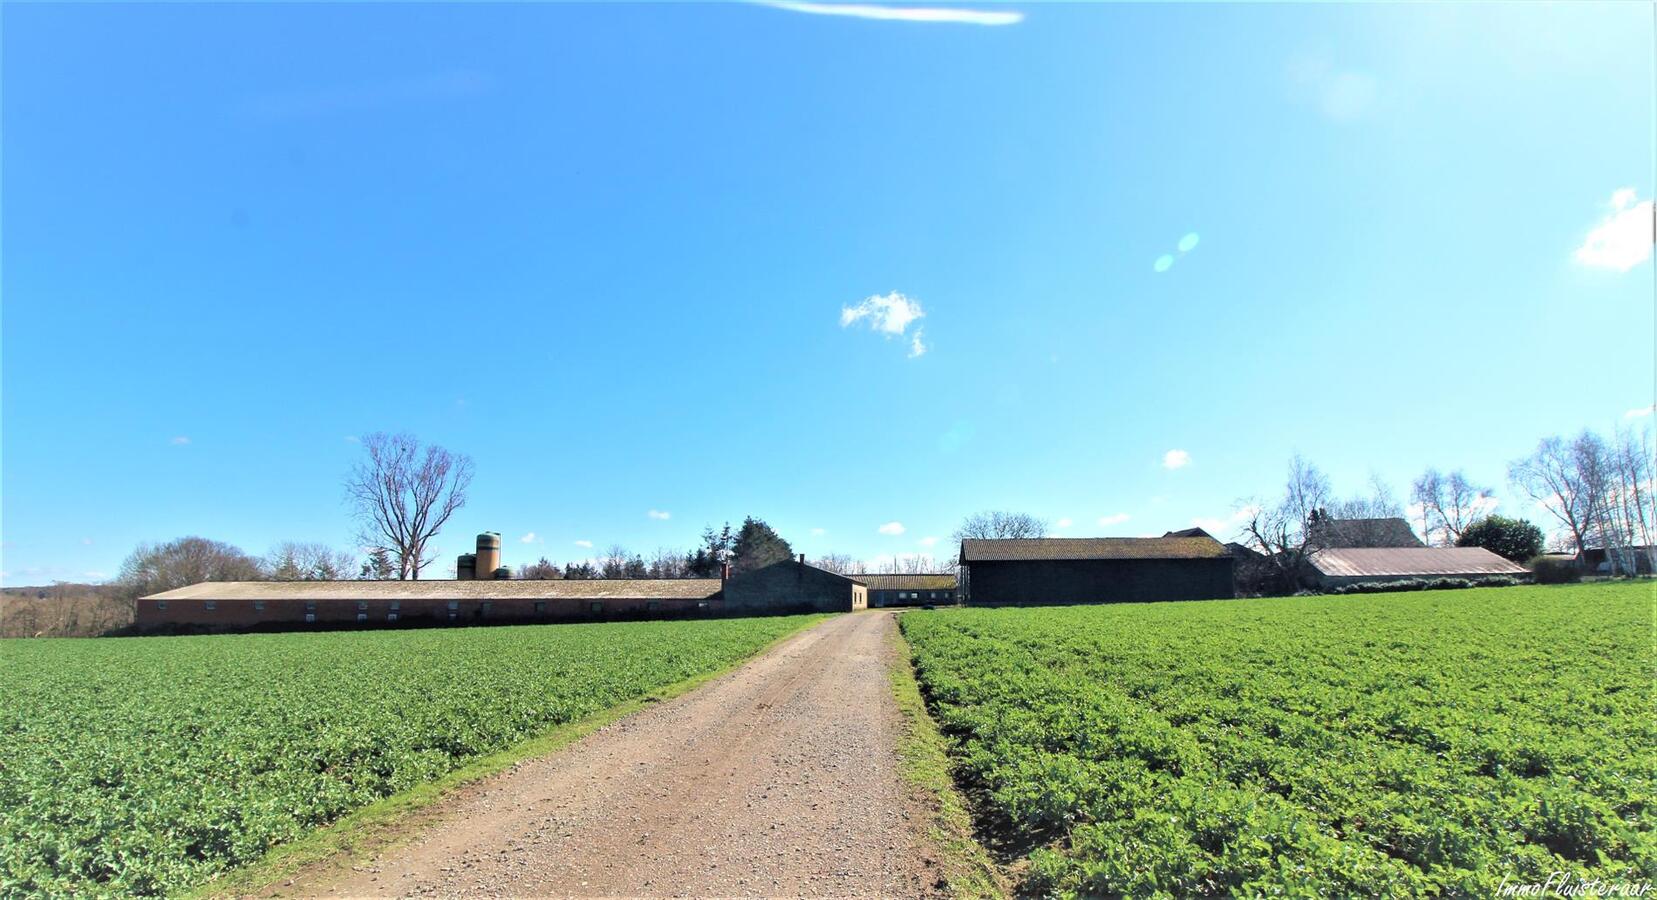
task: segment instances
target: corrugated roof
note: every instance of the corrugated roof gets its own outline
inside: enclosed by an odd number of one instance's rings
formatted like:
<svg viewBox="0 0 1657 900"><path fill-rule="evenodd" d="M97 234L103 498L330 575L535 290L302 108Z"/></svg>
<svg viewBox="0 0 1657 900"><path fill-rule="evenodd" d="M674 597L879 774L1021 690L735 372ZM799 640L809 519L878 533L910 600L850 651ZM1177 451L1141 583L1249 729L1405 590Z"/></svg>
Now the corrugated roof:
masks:
<svg viewBox="0 0 1657 900"><path fill-rule="evenodd" d="M1483 548L1415 548L1332 548L1320 550L1312 555L1311 563L1321 574L1331 577L1435 577L1521 575L1527 571L1522 567Z"/></svg>
<svg viewBox="0 0 1657 900"><path fill-rule="evenodd" d="M962 562L1041 560L1179 559L1225 558L1229 553L1223 545L1208 537L1157 538L1051 538L1029 539L968 539L962 541Z"/></svg>
<svg viewBox="0 0 1657 900"><path fill-rule="evenodd" d="M949 574L881 574L854 576L872 590L931 591L952 591L957 587L956 576Z"/></svg>
<svg viewBox="0 0 1657 900"><path fill-rule="evenodd" d="M144 599L181 600L193 599L233 601L270 600L424 600L591 599L705 599L721 591L720 579L596 579L592 580L471 580L256 582L204 582L153 595Z"/></svg>

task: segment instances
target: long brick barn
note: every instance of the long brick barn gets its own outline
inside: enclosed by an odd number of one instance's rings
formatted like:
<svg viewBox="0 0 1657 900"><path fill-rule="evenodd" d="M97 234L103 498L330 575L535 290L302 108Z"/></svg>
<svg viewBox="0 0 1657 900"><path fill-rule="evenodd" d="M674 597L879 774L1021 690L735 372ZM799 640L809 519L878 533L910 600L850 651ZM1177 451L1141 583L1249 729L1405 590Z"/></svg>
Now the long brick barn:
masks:
<svg viewBox="0 0 1657 900"><path fill-rule="evenodd" d="M454 580L204 582L139 598L134 621L140 630L176 627L228 630L334 625L387 626L423 624L520 623L747 614L851 611L867 607L867 588L861 581L808 565L803 555L749 572L733 573L727 564L719 578L657 579L510 580L510 571L500 564L500 536L490 531L477 536L477 552L460 555Z"/></svg>
<svg viewBox="0 0 1657 900"><path fill-rule="evenodd" d="M964 539L960 559L963 601L972 605L1037 605L1233 598L1233 556L1226 546L1205 534L1198 536L1128 538Z"/></svg>

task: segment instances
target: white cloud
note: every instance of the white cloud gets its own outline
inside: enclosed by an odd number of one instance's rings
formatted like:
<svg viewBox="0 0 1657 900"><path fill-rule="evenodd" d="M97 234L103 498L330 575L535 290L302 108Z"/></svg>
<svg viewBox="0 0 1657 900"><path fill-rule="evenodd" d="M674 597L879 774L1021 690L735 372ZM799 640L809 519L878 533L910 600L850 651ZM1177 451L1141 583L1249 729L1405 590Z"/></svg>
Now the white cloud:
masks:
<svg viewBox="0 0 1657 900"><path fill-rule="evenodd" d="M187 436L180 435L170 439L170 444L177 446L187 445L191 443L191 439Z"/></svg>
<svg viewBox="0 0 1657 900"><path fill-rule="evenodd" d="M588 540L577 540L573 543L579 547L590 549L594 546L592 541Z"/></svg>
<svg viewBox="0 0 1657 900"><path fill-rule="evenodd" d="M1244 506L1232 512L1229 516L1220 518L1198 517L1192 519L1190 524L1202 528L1221 541L1237 535L1243 527L1259 510L1259 506Z"/></svg>
<svg viewBox="0 0 1657 900"><path fill-rule="evenodd" d="M89 537L83 537L80 542L82 545L89 546L93 544L93 539Z"/></svg>
<svg viewBox="0 0 1657 900"><path fill-rule="evenodd" d="M925 313L919 302L896 291L884 295L869 296L855 306L842 307L840 321L843 328L862 323L887 338L906 336L909 326L924 317ZM909 358L922 356L929 349L923 338L923 331L918 325L910 340Z"/></svg>
<svg viewBox="0 0 1657 900"><path fill-rule="evenodd" d="M1291 59L1288 66L1288 72L1299 98L1316 106L1326 118L1336 121L1351 121L1362 117L1374 104L1380 93L1380 84L1374 76L1366 72L1337 66L1327 53L1310 53Z"/></svg>
<svg viewBox="0 0 1657 900"><path fill-rule="evenodd" d="M87 571L82 573L84 578L96 581L105 579L109 577L107 573L99 571Z"/></svg>
<svg viewBox="0 0 1657 900"><path fill-rule="evenodd" d="M647 516L651 519L658 520L667 520L671 518L671 512L652 509L647 512Z"/></svg>
<svg viewBox="0 0 1657 900"><path fill-rule="evenodd" d="M1625 412L1624 419L1633 419L1651 416L1657 412L1657 405L1640 408L1631 409Z"/></svg>
<svg viewBox="0 0 1657 900"><path fill-rule="evenodd" d="M882 525L877 529L880 534L889 535L902 535L907 529L901 522L893 521Z"/></svg>
<svg viewBox="0 0 1657 900"><path fill-rule="evenodd" d="M1098 518L1098 525L1107 527L1117 525L1127 521L1132 517L1126 513L1118 513L1111 515L1105 516Z"/></svg>
<svg viewBox="0 0 1657 900"><path fill-rule="evenodd" d="M543 539L537 536L535 532L531 531L520 537L519 541L524 544L543 543Z"/></svg>
<svg viewBox="0 0 1657 900"><path fill-rule="evenodd" d="M1162 464L1164 468L1172 470L1183 468L1190 463L1190 454L1186 451L1182 449L1173 449L1166 452L1164 455Z"/></svg>
<svg viewBox="0 0 1657 900"><path fill-rule="evenodd" d="M919 544L922 546L929 548L934 546L939 540L939 538L935 536L927 536L920 539Z"/></svg>
<svg viewBox="0 0 1657 900"><path fill-rule="evenodd" d="M944 23L1001 26L1015 24L1023 20L1023 14L1019 12L970 9L916 7L895 7L873 4L808 2L804 0L755 0L759 5L806 14L840 16L874 20L928 23Z"/></svg>
<svg viewBox="0 0 1657 900"><path fill-rule="evenodd" d="M826 529L818 527L810 529L810 534L815 537L820 537L826 535Z"/></svg>
<svg viewBox="0 0 1657 900"><path fill-rule="evenodd" d="M1653 204L1651 200L1637 202L1633 188L1624 188L1613 192L1609 214L1590 231L1574 255L1577 262L1586 266L1625 272L1651 258L1653 246Z"/></svg>
<svg viewBox="0 0 1657 900"><path fill-rule="evenodd" d="M346 443L357 444L361 443L359 437L352 435L346 435L343 439Z"/></svg>
<svg viewBox="0 0 1657 900"><path fill-rule="evenodd" d="M1058 520L1056 524L1056 528L1063 529L1073 526L1073 522L1071 518L1066 517Z"/></svg>

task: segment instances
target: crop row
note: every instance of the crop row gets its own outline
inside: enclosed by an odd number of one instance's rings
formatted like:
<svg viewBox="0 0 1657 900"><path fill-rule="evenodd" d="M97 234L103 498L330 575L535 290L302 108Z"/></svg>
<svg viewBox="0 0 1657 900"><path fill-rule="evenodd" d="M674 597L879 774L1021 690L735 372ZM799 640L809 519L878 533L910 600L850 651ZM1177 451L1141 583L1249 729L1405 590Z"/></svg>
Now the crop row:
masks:
<svg viewBox="0 0 1657 900"><path fill-rule="evenodd" d="M910 613L902 619L927 699L953 743L960 777L976 800L982 825L1010 859L1026 858L1024 891L1065 896L1305 895L1310 896L1488 896L1503 882L1544 881L1550 873L1657 882L1657 716L1653 712L1652 587L1621 584L1248 601Z"/></svg>
<svg viewBox="0 0 1657 900"><path fill-rule="evenodd" d="M453 770L468 759L747 656L803 621L789 618L382 632L6 642L0 655L0 896L174 894L368 803Z"/></svg>

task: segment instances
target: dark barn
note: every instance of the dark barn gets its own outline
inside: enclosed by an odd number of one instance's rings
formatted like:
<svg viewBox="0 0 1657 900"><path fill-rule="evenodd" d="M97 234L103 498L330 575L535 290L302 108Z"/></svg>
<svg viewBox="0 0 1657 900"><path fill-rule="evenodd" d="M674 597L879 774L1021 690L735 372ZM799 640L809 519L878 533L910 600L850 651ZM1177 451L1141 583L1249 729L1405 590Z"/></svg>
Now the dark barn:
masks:
<svg viewBox="0 0 1657 900"><path fill-rule="evenodd" d="M1148 538L1106 538L970 539L961 542L961 586L967 605L1045 605L1233 598L1233 557L1224 545L1207 536Z"/></svg>

